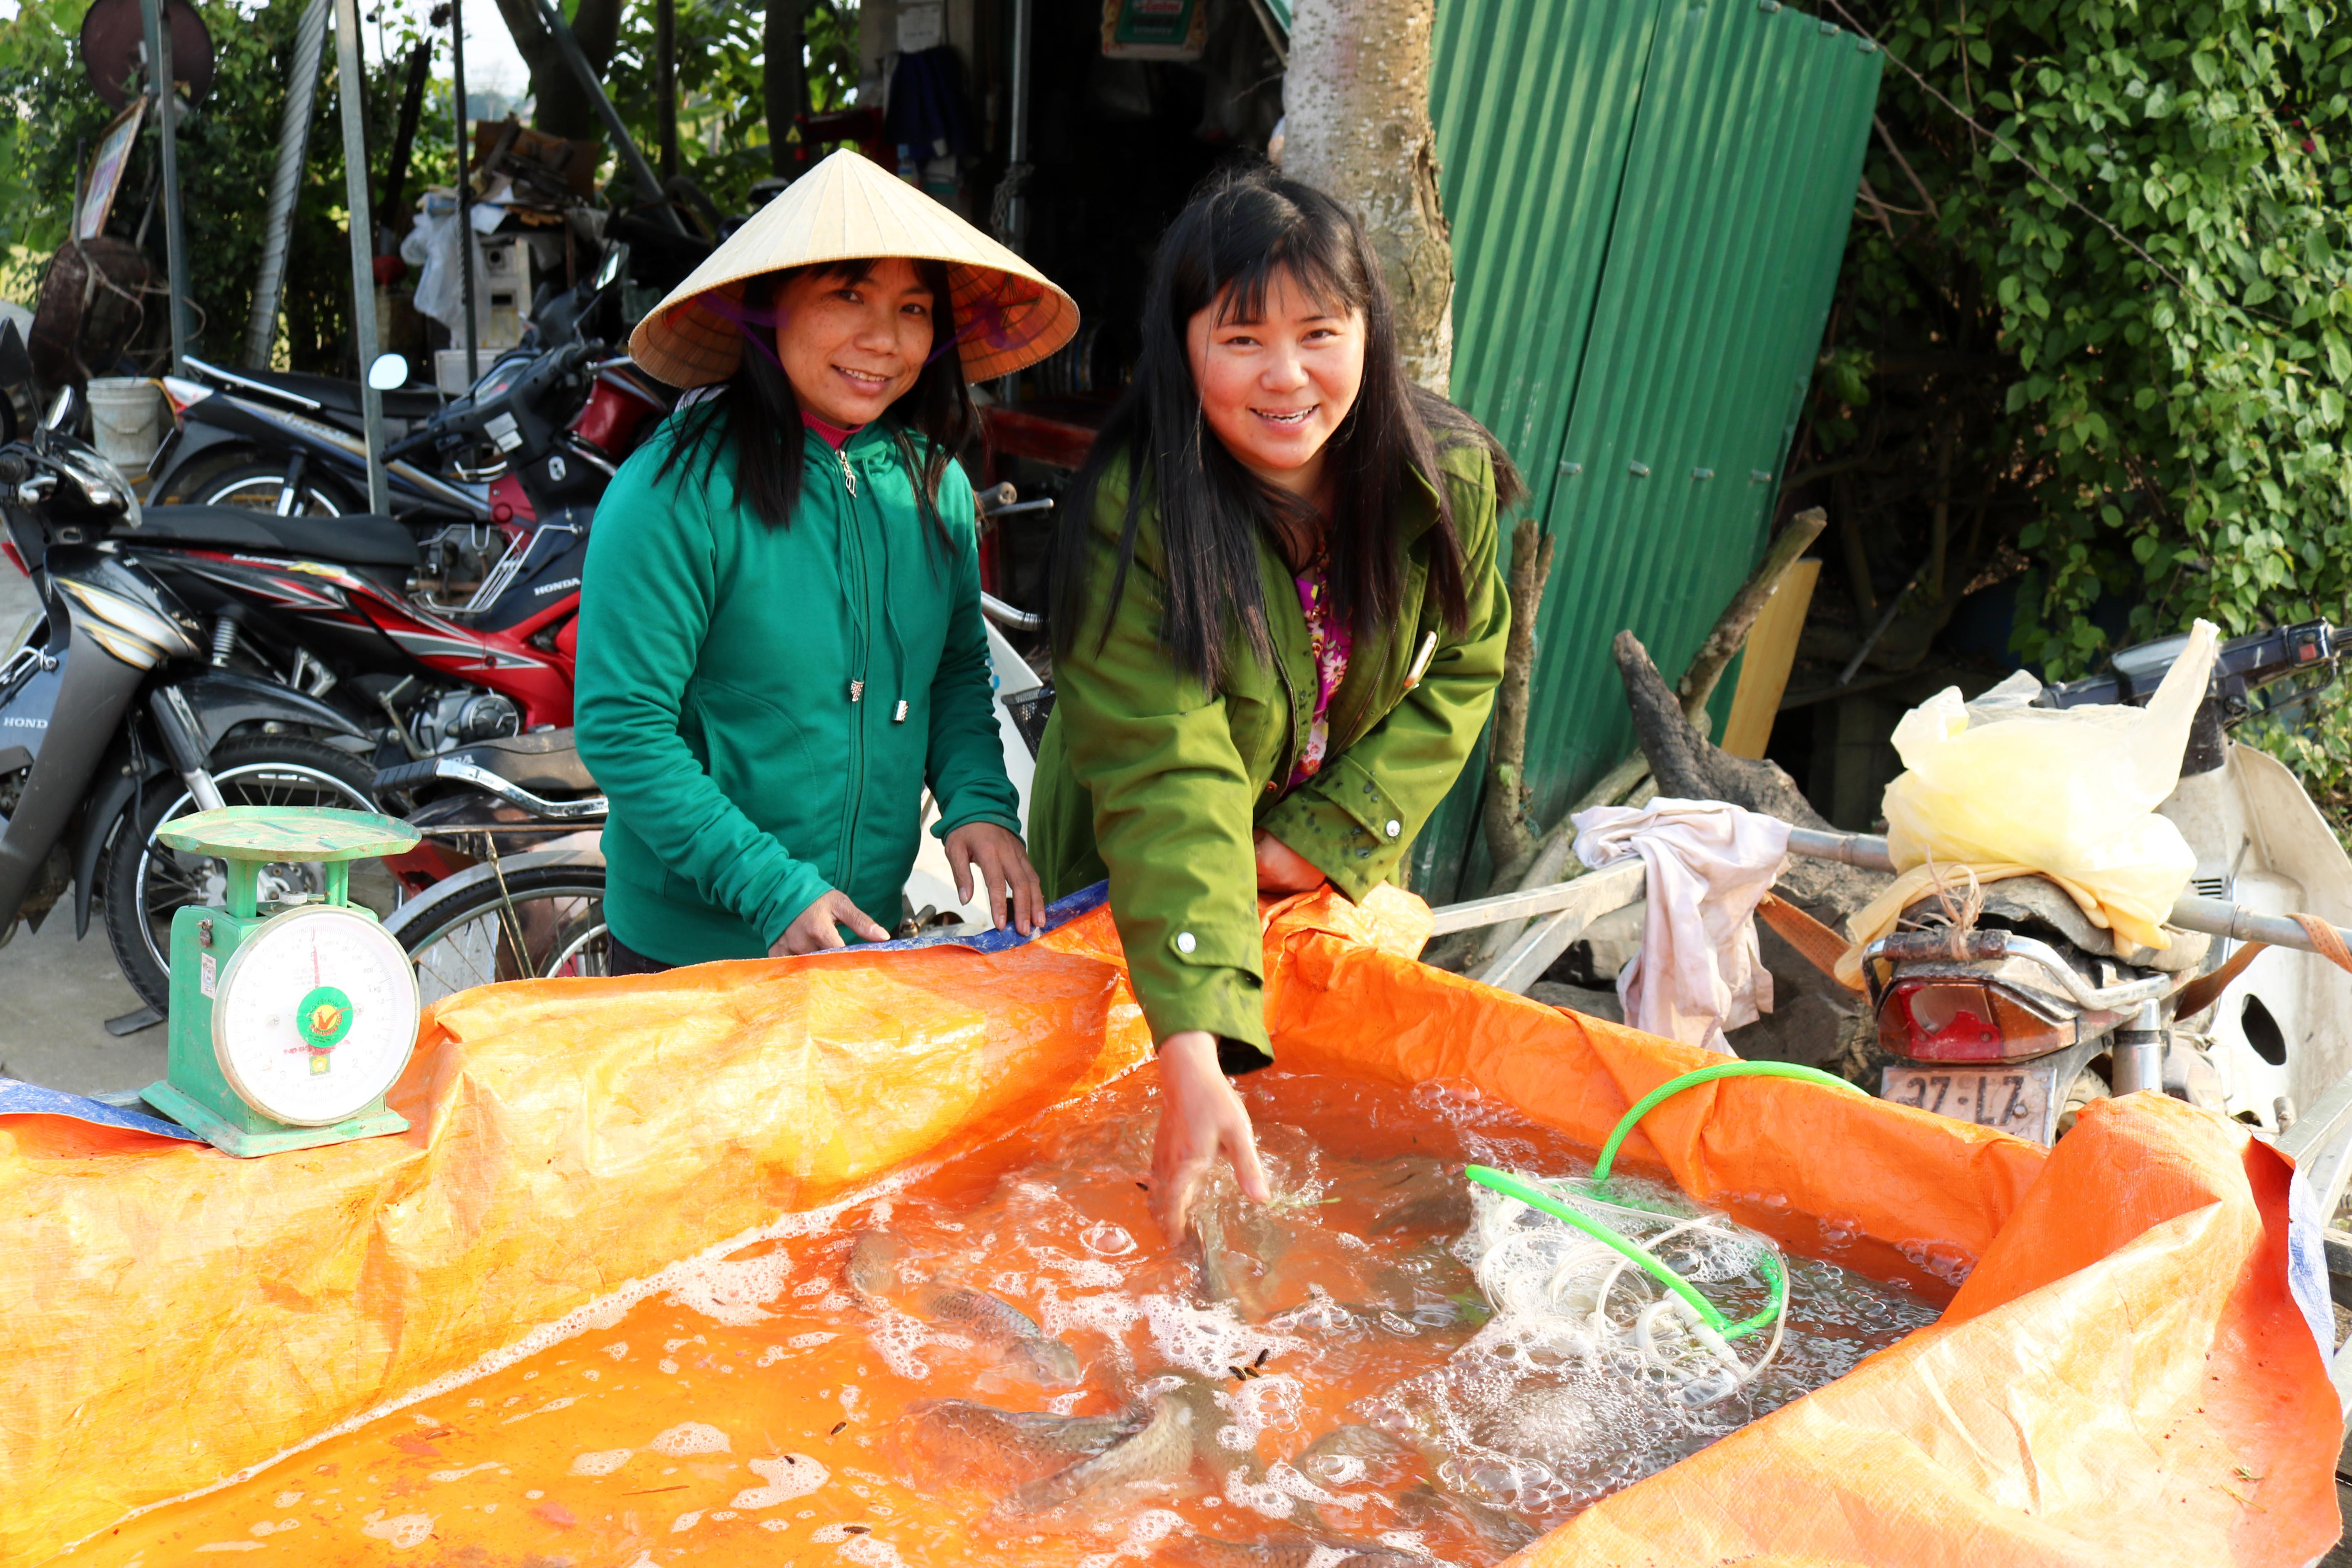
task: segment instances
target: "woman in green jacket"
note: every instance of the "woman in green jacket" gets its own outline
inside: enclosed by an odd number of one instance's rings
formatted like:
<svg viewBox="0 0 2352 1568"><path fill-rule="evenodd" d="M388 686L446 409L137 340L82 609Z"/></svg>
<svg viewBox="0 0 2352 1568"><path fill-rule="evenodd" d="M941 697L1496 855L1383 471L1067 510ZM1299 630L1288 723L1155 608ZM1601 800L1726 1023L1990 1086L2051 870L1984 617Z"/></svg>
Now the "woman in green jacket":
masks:
<svg viewBox="0 0 2352 1568"><path fill-rule="evenodd" d="M1164 236L1147 291L1139 367L1064 515L1056 555L1055 707L1039 752L1029 827L1049 898L1104 878L1134 987L1157 1044L1162 1094L1151 1203L1170 1236L1185 1232L1191 1201L1221 1149L1251 1197L1266 1196L1245 1109L1225 1076L1268 1063L1257 898L1330 884L1353 900L1400 872L1415 833L1452 785L1481 733L1502 668L1509 605L1496 566L1497 511L1521 494L1507 457L1477 423L1403 375L1382 277L1362 228L1341 206L1311 187L1259 172L1224 177L1192 201Z"/></svg>
<svg viewBox="0 0 2352 1568"><path fill-rule="evenodd" d="M582 758L608 796L606 915L615 974L727 958L799 954L887 936L918 849L925 786L962 897L976 875L997 924L1033 929L1044 905L1020 837L1018 798L1005 773L982 617L971 487L950 455L973 429L966 372L998 376L1048 353L1075 329L1076 308L1027 266L859 154L838 152L755 216L636 329L631 347L639 363L675 385L714 389L685 404L623 468L598 507L583 580L575 723Z"/></svg>

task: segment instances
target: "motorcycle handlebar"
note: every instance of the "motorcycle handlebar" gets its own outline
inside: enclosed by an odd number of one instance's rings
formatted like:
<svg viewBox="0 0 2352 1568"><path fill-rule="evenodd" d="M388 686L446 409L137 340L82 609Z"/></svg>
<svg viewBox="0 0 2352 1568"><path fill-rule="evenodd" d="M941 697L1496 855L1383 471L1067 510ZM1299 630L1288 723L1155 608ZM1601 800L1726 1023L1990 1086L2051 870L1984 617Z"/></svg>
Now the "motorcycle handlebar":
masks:
<svg viewBox="0 0 2352 1568"><path fill-rule="evenodd" d="M2258 632L2229 641L2218 652L2208 695L2226 704L2242 703L2250 692L2300 673L2330 671L2345 652L2343 630L2322 619ZM2045 689L2043 701L2049 707L2066 708L2098 704L2141 703L2153 695L2187 643L2185 635L2119 653L2110 673Z"/></svg>
<svg viewBox="0 0 2352 1568"><path fill-rule="evenodd" d="M386 451L385 462L397 461L438 444L454 435L477 434L488 422L515 405L518 399L535 394L548 386L571 376L608 350L605 344L582 341L541 355L495 395L484 401L452 406Z"/></svg>

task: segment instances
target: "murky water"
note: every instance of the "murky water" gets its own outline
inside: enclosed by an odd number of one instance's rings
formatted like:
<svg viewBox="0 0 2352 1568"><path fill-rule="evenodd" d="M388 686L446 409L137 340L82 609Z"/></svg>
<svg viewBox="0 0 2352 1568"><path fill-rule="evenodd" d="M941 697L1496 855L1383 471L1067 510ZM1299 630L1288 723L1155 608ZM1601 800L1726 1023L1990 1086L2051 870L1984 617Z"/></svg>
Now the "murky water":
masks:
<svg viewBox="0 0 2352 1568"><path fill-rule="evenodd" d="M1311 1568L1493 1563L1577 1511L1823 1383L1934 1318L1925 1302L1828 1263L1790 1257L1785 1330L1726 1343L1696 1329L1636 1268L1466 1184L1465 1160L1565 1179L1589 1168L1568 1141L1471 1094L1270 1071L1244 1080L1276 1197L1261 1208L1223 1186L1204 1213L1202 1249L1169 1250L1145 1209L1154 1096L1148 1073L1054 1112L1023 1133L843 1212L830 1228L701 1265L617 1321L289 1458L246 1482L142 1517L77 1552L77 1560L151 1565L216 1552L320 1563L384 1561L646 1568L675 1563L939 1565L1006 1562L1104 1568L1135 1561ZM1734 1320L1763 1304L1762 1242L1654 1185L1621 1178L1610 1196L1644 1214L1624 1219Z"/></svg>

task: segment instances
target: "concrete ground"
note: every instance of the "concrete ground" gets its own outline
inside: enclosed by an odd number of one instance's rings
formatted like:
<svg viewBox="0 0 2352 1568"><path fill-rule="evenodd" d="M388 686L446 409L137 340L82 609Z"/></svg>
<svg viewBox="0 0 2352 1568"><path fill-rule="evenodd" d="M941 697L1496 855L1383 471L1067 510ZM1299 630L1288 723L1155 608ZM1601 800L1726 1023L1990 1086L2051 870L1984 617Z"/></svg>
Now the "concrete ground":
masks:
<svg viewBox="0 0 2352 1568"><path fill-rule="evenodd" d="M85 940L74 941L70 902L59 905L37 934L21 929L0 952L0 1075L78 1093L141 1089L164 1076L166 1031L161 1024L119 1040L102 1027L106 1019L131 1012L142 1004L118 970L110 946L96 921Z"/></svg>
<svg viewBox="0 0 2352 1568"><path fill-rule="evenodd" d="M0 1074L74 1092L140 1089L163 1076L166 1034L161 1025L120 1040L105 1032L103 1021L140 1008L140 999L121 977L104 933L95 923L87 939L74 941L70 903L61 904L37 934L21 929L0 951ZM38 602L26 578L0 563L0 638L5 638Z"/></svg>

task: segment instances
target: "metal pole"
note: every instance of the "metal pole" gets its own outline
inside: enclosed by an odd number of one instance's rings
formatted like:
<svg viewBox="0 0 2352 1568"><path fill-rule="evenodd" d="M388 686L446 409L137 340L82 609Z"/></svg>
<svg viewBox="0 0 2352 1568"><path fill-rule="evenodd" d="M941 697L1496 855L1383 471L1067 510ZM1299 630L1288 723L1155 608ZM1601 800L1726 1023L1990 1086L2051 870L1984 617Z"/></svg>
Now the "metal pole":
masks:
<svg viewBox="0 0 2352 1568"><path fill-rule="evenodd" d="M679 172L676 80L676 0L655 0L656 58L655 90L658 172L666 182Z"/></svg>
<svg viewBox="0 0 2352 1568"><path fill-rule="evenodd" d="M467 387L479 378L476 293L475 239L470 222L470 153L464 53L465 26L461 0L451 0L453 39L453 85L457 155L457 221L461 300Z"/></svg>
<svg viewBox="0 0 2352 1568"><path fill-rule="evenodd" d="M1029 173L1031 68L1034 0L1013 0L1008 92L1009 114L1006 179L1012 183L1005 207L1006 244L1016 252L1025 254L1026 223L1025 184Z"/></svg>
<svg viewBox="0 0 2352 1568"><path fill-rule="evenodd" d="M283 116L276 166L272 176L258 277L245 339L243 362L251 368L268 367L285 274L292 214L299 194L330 12L330 0L313 0L298 25L292 71Z"/></svg>
<svg viewBox="0 0 2352 1568"><path fill-rule="evenodd" d="M625 128L560 9L549 0L538 0L539 9L560 54L589 94L592 104L644 202L654 205L676 234L687 233L682 219L666 200L663 184Z"/></svg>
<svg viewBox="0 0 2352 1568"><path fill-rule="evenodd" d="M338 82L346 178L349 234L353 283L353 324L358 360L370 511L380 515L389 513L388 484L382 456L384 442L382 397L368 376L378 349L371 199L361 93L362 76L361 33L356 0L335 0L334 26L338 57Z"/></svg>
<svg viewBox="0 0 2352 1568"><path fill-rule="evenodd" d="M163 196L168 288L168 317L172 344L173 373L184 376L188 344L187 288L185 243L176 153L176 95L175 75L163 0L142 0L149 95L153 101L161 149L161 177Z"/></svg>

